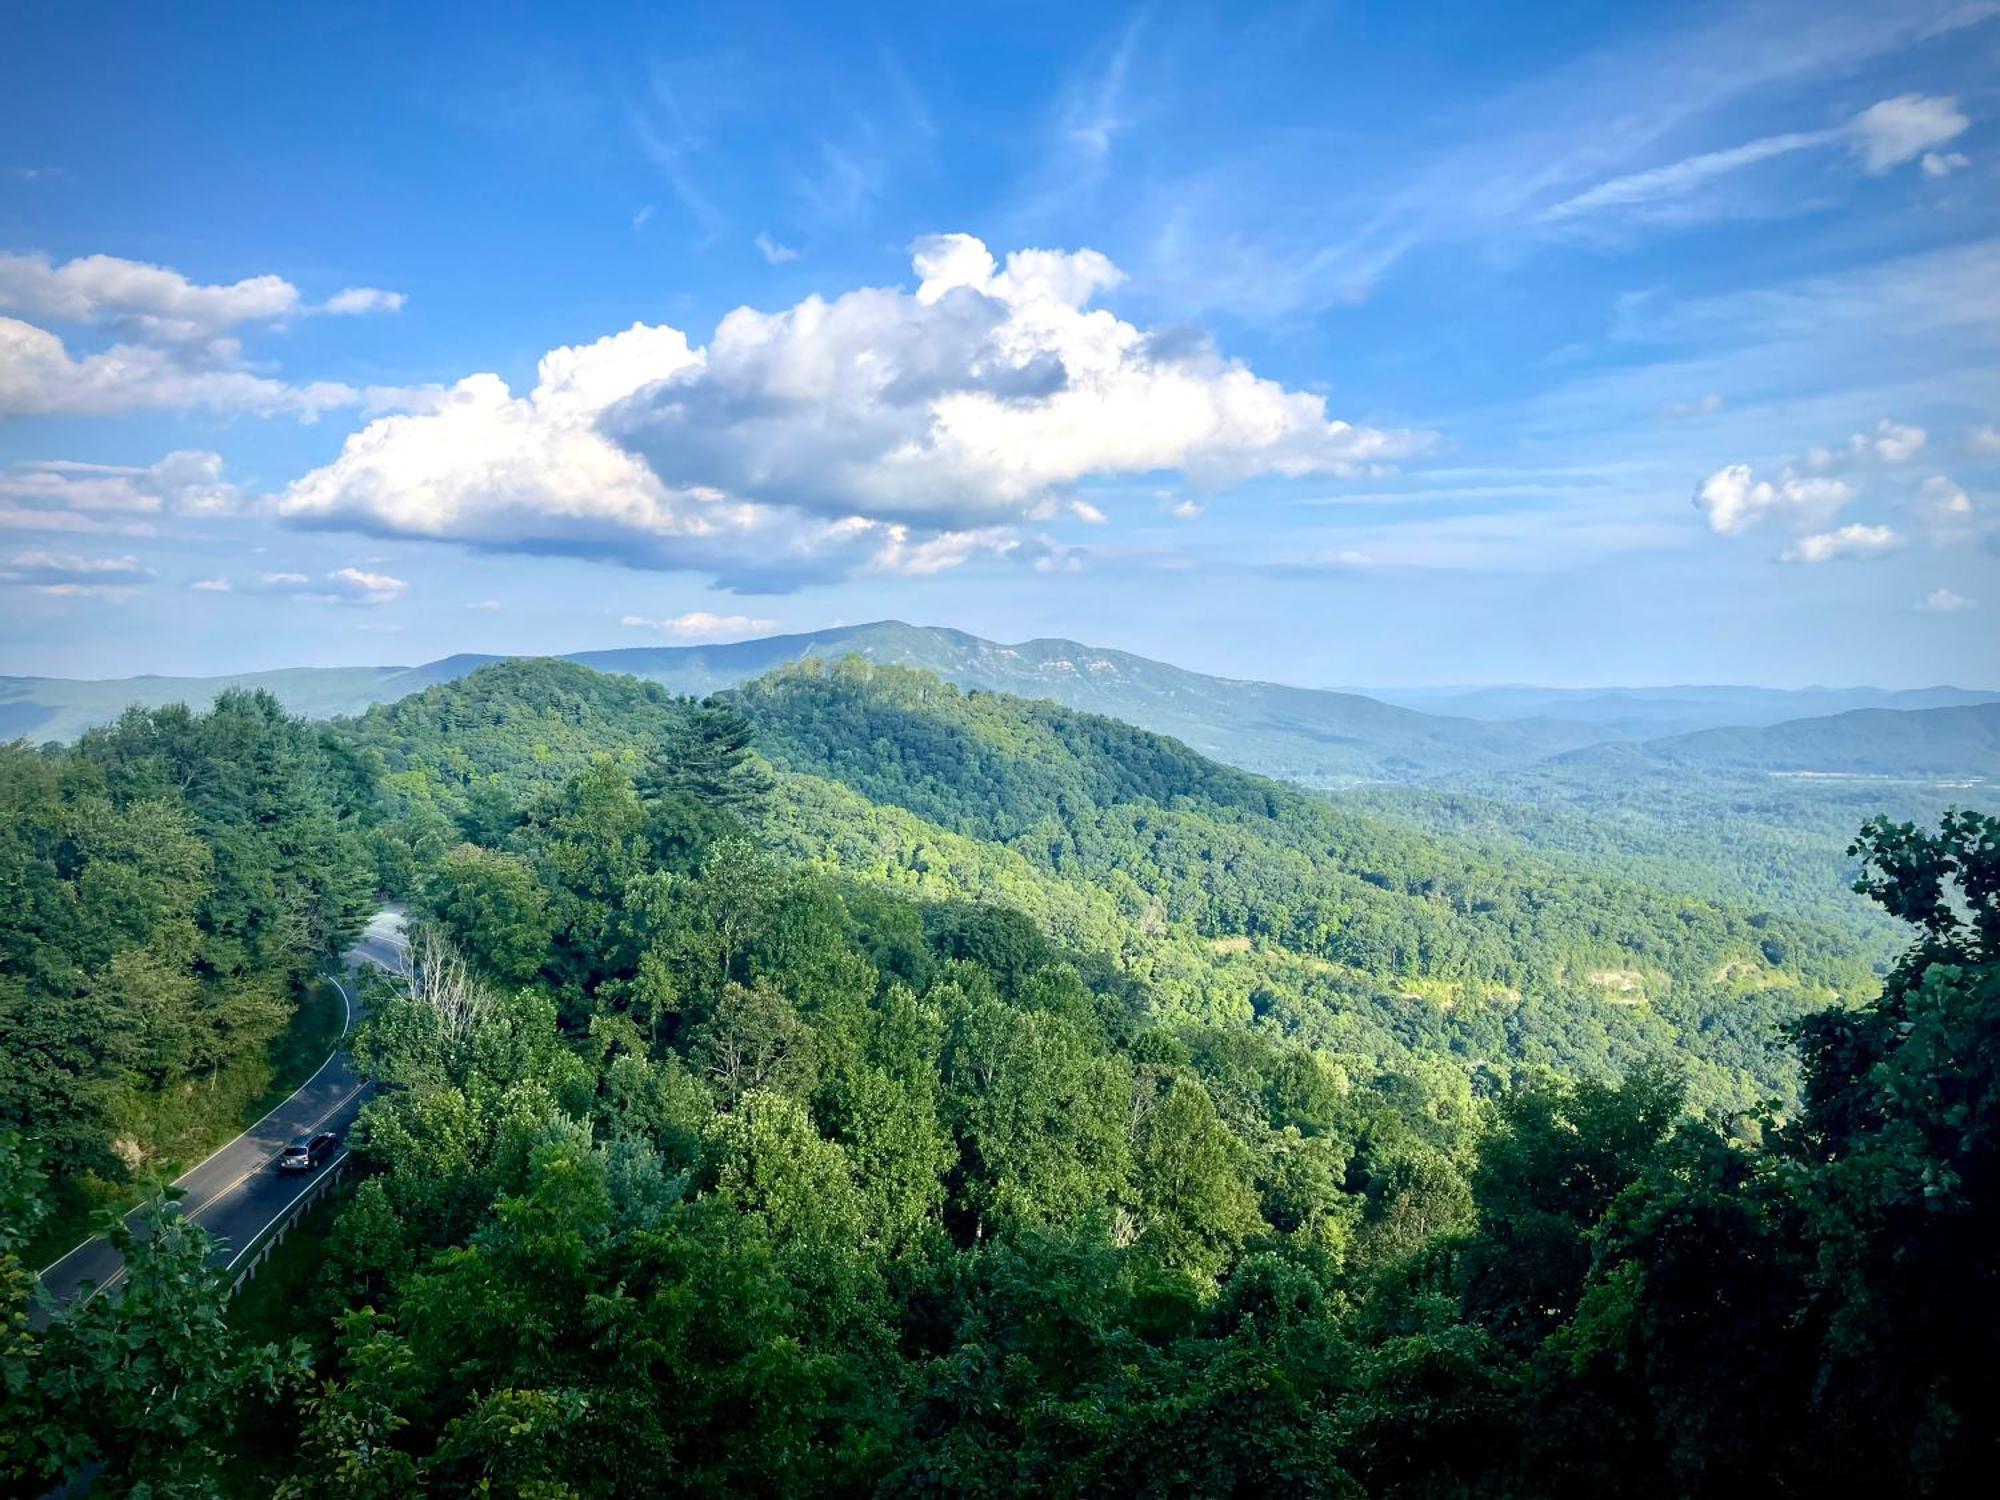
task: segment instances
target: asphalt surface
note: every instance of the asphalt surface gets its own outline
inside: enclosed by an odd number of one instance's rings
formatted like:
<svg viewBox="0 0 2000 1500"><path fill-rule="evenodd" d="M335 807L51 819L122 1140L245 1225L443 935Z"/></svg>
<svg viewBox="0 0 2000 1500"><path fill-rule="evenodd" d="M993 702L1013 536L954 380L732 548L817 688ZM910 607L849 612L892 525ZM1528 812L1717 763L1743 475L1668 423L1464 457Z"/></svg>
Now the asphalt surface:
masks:
<svg viewBox="0 0 2000 1500"><path fill-rule="evenodd" d="M261 1120L175 1180L183 1191L178 1211L217 1236L220 1243L211 1263L228 1270L346 1155L345 1136L372 1087L354 1073L344 1047L328 1059L304 1085ZM121 1256L100 1236L76 1247L40 1272L41 1285L58 1308L114 1290L125 1276ZM349 1004L348 1030L358 1017L356 977L364 964L398 970L403 955L403 912L391 907L374 916L361 940L343 956L347 974L340 984ZM342 1144L313 1172L280 1171L274 1164L279 1153L295 1139L323 1131L341 1136Z"/></svg>

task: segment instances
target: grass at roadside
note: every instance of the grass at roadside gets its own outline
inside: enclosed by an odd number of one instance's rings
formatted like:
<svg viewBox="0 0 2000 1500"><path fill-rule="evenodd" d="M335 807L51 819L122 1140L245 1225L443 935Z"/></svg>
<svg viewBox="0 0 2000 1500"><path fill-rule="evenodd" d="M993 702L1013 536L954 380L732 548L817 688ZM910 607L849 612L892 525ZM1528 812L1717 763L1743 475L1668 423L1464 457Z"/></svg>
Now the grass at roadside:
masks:
<svg viewBox="0 0 2000 1500"><path fill-rule="evenodd" d="M338 1044L346 1024L347 1008L339 987L325 979L314 981L285 1031L274 1040L265 1055L224 1071L209 1085L195 1087L177 1099L150 1101L151 1118L135 1123L134 1133L142 1138L174 1140L173 1154L155 1163L159 1176L168 1182L266 1114L310 1077ZM89 1177L78 1182L22 1250L28 1266L42 1268L90 1236L98 1214L108 1208L123 1212L138 1202L144 1187L131 1182L111 1183Z"/></svg>
<svg viewBox="0 0 2000 1500"><path fill-rule="evenodd" d="M351 1194L351 1182L327 1194L300 1221L298 1227L285 1237L229 1306L227 1317L232 1328L251 1341L285 1343L298 1336L313 1340L313 1329L323 1326L313 1306L313 1295L325 1258L327 1237L339 1210Z"/></svg>
<svg viewBox="0 0 2000 1500"><path fill-rule="evenodd" d="M331 1368L332 1330L314 1296L326 1258L326 1242L338 1212L352 1194L351 1181L319 1201L281 1242L230 1305L226 1316L233 1330L248 1343L288 1345L295 1339L304 1339L315 1370L324 1373ZM269 1496L298 1459L298 1402L309 1393L298 1390L247 1413L232 1445L230 1465L223 1479L222 1493L229 1497Z"/></svg>

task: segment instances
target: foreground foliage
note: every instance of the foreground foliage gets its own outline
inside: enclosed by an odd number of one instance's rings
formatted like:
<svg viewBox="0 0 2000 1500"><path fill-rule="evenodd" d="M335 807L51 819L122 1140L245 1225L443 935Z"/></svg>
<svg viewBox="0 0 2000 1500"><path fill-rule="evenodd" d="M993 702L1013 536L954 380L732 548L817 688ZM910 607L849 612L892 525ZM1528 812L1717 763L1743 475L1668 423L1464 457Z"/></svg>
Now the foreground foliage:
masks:
<svg viewBox="0 0 2000 1500"><path fill-rule="evenodd" d="M1878 821L1860 835L1868 892L1917 936L1874 1002L1808 1012L1812 933L1665 897L1618 914L1623 888L1549 868L1452 870L1445 852L1096 721L963 697L908 675L807 673L706 708L532 663L370 714L345 741L384 791L375 838L381 878L411 895L420 962L377 996L356 1056L379 1087L350 1143L367 1174L339 1214L300 1331L318 1358L229 1336L214 1282L162 1273L173 1316L114 1304L45 1338L4 1322L6 1461L46 1476L95 1459L109 1493L221 1484L260 1441L288 1496L754 1494L1527 1495L1966 1492L1997 1457L1994 1137L2000 1103L2000 823L1956 813L1934 833ZM1689 1079L1717 1066L1565 1044L1540 1015L1583 1014L1570 969L1644 954L1667 980L1644 1008L1752 1029L1710 966L1748 963L1766 940L1803 946L1761 962L1791 997L1800 1087L1788 1108L1690 1107ZM1247 961L1331 980L1231 1012L1190 973ZM132 1398L115 1338L207 1393L198 1422ZM1505 977L1524 992L1485 1056L1437 1043L1483 1026L1470 984ZM1392 980L1437 1029L1350 1024ZM0 1144L0 1203L33 1204L42 1175L27 1151ZM1356 963L1343 945L1407 924L1412 956ZM0 1236L0 1286L18 1309L26 1278ZM171 1258L173 1233L130 1252ZM160 1433L190 1437L171 1465Z"/></svg>

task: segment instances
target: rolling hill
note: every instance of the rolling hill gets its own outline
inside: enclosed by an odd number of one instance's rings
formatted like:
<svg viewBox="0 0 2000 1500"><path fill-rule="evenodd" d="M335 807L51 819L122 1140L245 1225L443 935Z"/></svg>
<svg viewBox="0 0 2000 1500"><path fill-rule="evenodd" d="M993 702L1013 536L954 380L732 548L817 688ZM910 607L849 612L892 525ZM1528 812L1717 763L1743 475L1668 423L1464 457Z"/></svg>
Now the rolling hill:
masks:
<svg viewBox="0 0 2000 1500"><path fill-rule="evenodd" d="M1685 770L1776 775L1988 780L2000 775L2000 702L1965 706L1902 710L1874 708L1790 721L1764 727L1720 727L1628 745L1601 745L1554 757L1555 766Z"/></svg>

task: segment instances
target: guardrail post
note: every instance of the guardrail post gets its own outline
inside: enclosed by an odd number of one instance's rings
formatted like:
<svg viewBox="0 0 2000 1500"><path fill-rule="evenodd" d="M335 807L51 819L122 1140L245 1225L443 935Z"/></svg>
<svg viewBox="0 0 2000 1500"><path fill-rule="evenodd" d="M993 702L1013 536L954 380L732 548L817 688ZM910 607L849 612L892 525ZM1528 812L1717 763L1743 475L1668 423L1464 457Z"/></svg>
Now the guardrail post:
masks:
<svg viewBox="0 0 2000 1500"><path fill-rule="evenodd" d="M284 1221L273 1229L231 1284L229 1294L232 1299L255 1278L258 1271L290 1232L295 1229L306 1215L343 1180L348 1166L344 1158L312 1184Z"/></svg>

